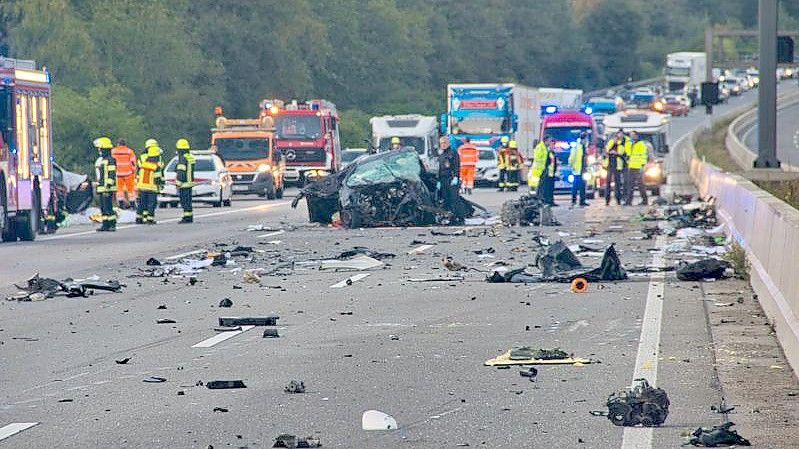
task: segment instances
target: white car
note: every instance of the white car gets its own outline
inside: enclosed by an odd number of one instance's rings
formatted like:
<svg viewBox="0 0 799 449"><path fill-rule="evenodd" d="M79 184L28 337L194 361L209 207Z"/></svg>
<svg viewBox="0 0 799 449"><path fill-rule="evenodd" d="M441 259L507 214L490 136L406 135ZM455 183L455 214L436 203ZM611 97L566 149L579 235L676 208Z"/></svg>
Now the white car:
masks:
<svg viewBox="0 0 799 449"><path fill-rule="evenodd" d="M499 179L499 171L497 167L496 154L494 150L490 148L479 148L478 161L476 166L475 185L482 185L497 186Z"/></svg>
<svg viewBox="0 0 799 449"><path fill-rule="evenodd" d="M191 152L195 156L194 175L194 180L196 184L192 189L193 203L209 203L216 207L231 206L232 188L232 179L223 162L217 155L205 152ZM167 165L164 171L165 184L158 197L158 202L161 207L171 206L178 207L179 199L176 184L176 173L177 157L173 157Z"/></svg>

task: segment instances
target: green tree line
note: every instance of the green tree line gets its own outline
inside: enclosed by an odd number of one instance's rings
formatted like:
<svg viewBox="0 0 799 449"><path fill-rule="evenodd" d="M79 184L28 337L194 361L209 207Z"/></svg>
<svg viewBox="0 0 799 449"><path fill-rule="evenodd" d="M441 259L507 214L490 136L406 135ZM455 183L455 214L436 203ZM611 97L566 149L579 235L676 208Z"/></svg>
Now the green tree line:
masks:
<svg viewBox="0 0 799 449"><path fill-rule="evenodd" d="M517 82L533 86L596 88L659 75L667 52L703 49L703 29L709 23L736 28L756 27L758 2L751 0L291 0L5 0L0 3L0 54L35 60L49 69L54 80L53 123L57 159L69 168L84 168L95 157L89 146L94 136L124 137L137 149L152 135L170 149L179 136L188 136L196 147L207 146L214 105L223 105L227 116L254 117L262 98L327 98L339 106L345 145L360 146L370 115L413 112L436 114L444 108L444 85L453 82ZM799 12L799 0L782 0L781 23L794 26Z"/></svg>

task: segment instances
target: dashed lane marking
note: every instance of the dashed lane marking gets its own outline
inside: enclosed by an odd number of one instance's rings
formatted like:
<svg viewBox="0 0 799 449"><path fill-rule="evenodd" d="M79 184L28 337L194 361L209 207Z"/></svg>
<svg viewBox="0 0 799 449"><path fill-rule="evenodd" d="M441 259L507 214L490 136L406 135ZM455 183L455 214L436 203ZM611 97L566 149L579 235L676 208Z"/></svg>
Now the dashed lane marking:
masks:
<svg viewBox="0 0 799 449"><path fill-rule="evenodd" d="M195 218L205 218L219 216L228 215L257 210L266 210L289 204L288 202L280 202L278 203L274 203L266 204L239 209L222 211L199 215L195 215ZM39 238L40 241L44 241L64 239L80 236L97 234L93 228L92 230L42 237ZM130 224L128 225L118 226L117 231L138 227L147 225ZM161 220L159 220L159 223L174 223L180 220L182 217L177 217Z"/></svg>
<svg viewBox="0 0 799 449"><path fill-rule="evenodd" d="M633 379L646 378L651 385L656 386L657 380L659 351L665 283L665 272L652 273L649 284L646 303ZM652 447L653 439L653 429L649 427L635 428L625 426L623 436L622 449L648 449ZM656 252L653 258L652 266L660 268L665 266L663 255ZM662 248L665 244L665 236L657 236L655 248Z"/></svg>
<svg viewBox="0 0 799 449"><path fill-rule="evenodd" d="M0 441L39 424L38 422L29 422L25 423L12 423L0 428Z"/></svg>
<svg viewBox="0 0 799 449"><path fill-rule="evenodd" d="M330 286L330 288L341 288L345 287L349 284L351 284L367 277L371 274L367 273L360 273L362 274L357 274Z"/></svg>
<svg viewBox="0 0 799 449"><path fill-rule="evenodd" d="M202 341L192 346L192 348L207 348L212 347L235 336L245 332L255 327L256 326L242 326L241 330L233 331L222 332L212 337Z"/></svg>

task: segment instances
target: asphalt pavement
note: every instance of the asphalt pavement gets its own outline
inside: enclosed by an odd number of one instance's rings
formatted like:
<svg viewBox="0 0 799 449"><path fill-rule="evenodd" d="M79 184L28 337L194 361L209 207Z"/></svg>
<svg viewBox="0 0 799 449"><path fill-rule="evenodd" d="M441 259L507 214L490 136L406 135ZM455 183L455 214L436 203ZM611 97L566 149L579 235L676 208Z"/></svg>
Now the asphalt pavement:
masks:
<svg viewBox="0 0 799 449"><path fill-rule="evenodd" d="M555 213L562 227L512 228L489 226L347 230L309 225L304 207L293 209L284 201L236 200L230 209L199 208L193 225L177 225L177 210L160 210L158 226L123 225L115 234L99 234L83 225L28 243L1 244L0 297L15 292L12 282L21 282L34 273L53 278L116 278L128 285L122 293L97 293L87 298L57 298L40 302L0 302L0 447L29 448L52 447L269 447L280 433L318 436L325 447L490 447L677 448L693 428L721 423L724 418L709 409L723 397L702 285L676 281L671 273L589 286L587 293L572 293L567 284L491 284L484 281L494 262L504 261L510 268L533 264L537 248L532 236L540 231L550 239L603 247L615 243L625 266L666 263L658 251L668 240L635 240L644 225L634 220L644 207L605 207L599 198L586 208L569 208L564 197ZM603 409L607 396L642 375L668 392L672 410L663 428L626 430L588 412ZM238 246L255 248L251 256L235 258L236 265L203 269L193 286L187 277L138 277L150 256L167 263L199 250L228 251ZM520 376L518 368L500 369L484 366L484 362L518 345L560 349L595 362L582 365L541 366L534 382ZM312 261L332 257L357 245L397 256L384 259L382 266L359 273L320 270ZM277 314L279 338L263 338L261 326L214 339L220 316L259 316ZM397 419L398 431L362 431L361 414L370 408L385 412ZM478 188L472 199L497 213L504 200L519 195ZM673 119L672 142L705 121L698 108L688 117ZM209 380L243 380L247 389L212 390L204 386ZM302 394L287 394L283 388L292 380L302 380L308 390ZM446 256L466 266L468 271L451 272L442 265ZM247 283L244 272L261 269L260 283ZM584 265L598 265L599 257L581 257ZM755 99L751 94L719 109ZM218 307L224 297L234 302L231 308ZM152 376L166 379L158 383L143 382ZM264 225L261 231L246 230L255 223ZM474 251L492 248L481 256ZM176 323L156 324L166 318Z"/></svg>
<svg viewBox="0 0 799 449"><path fill-rule="evenodd" d="M799 103L785 108L778 110L777 119L777 156L779 160L794 165L799 165ZM747 147L756 150L759 148L758 139L758 127L756 124L745 131L742 141ZM789 84L794 85L796 81L792 80L785 80L780 85Z"/></svg>

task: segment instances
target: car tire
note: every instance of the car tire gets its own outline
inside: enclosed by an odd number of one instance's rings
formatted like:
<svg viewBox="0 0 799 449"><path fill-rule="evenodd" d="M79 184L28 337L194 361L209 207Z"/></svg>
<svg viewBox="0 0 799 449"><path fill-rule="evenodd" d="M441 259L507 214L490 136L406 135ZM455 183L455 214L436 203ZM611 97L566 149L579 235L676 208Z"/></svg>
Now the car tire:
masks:
<svg viewBox="0 0 799 449"><path fill-rule="evenodd" d="M219 194L219 200L212 203L213 207L218 208L218 207L222 207L223 203L223 193L222 189L220 189Z"/></svg>
<svg viewBox="0 0 799 449"><path fill-rule="evenodd" d="M651 190L652 195L656 196L660 196L660 186L655 186L657 187L653 187Z"/></svg>
<svg viewBox="0 0 799 449"><path fill-rule="evenodd" d="M35 240L39 225L41 210L41 199L38 193L34 193L31 210L20 213L16 216L16 236L22 241L31 241Z"/></svg>
<svg viewBox="0 0 799 449"><path fill-rule="evenodd" d="M592 192L588 192L586 195L587 198L592 200L595 199L596 195L596 192L594 191L590 191Z"/></svg>
<svg viewBox="0 0 799 449"><path fill-rule="evenodd" d="M5 181L3 178L0 184L0 220L2 220L2 228L0 228L0 238L4 242L16 241L16 237L15 220L8 216L6 194L6 186Z"/></svg>
<svg viewBox="0 0 799 449"><path fill-rule="evenodd" d="M284 186L280 186L275 192L275 195L277 199L282 199L284 195Z"/></svg>
<svg viewBox="0 0 799 449"><path fill-rule="evenodd" d="M232 205L232 198L228 198L230 199L223 200L223 206L227 207L231 207Z"/></svg>

